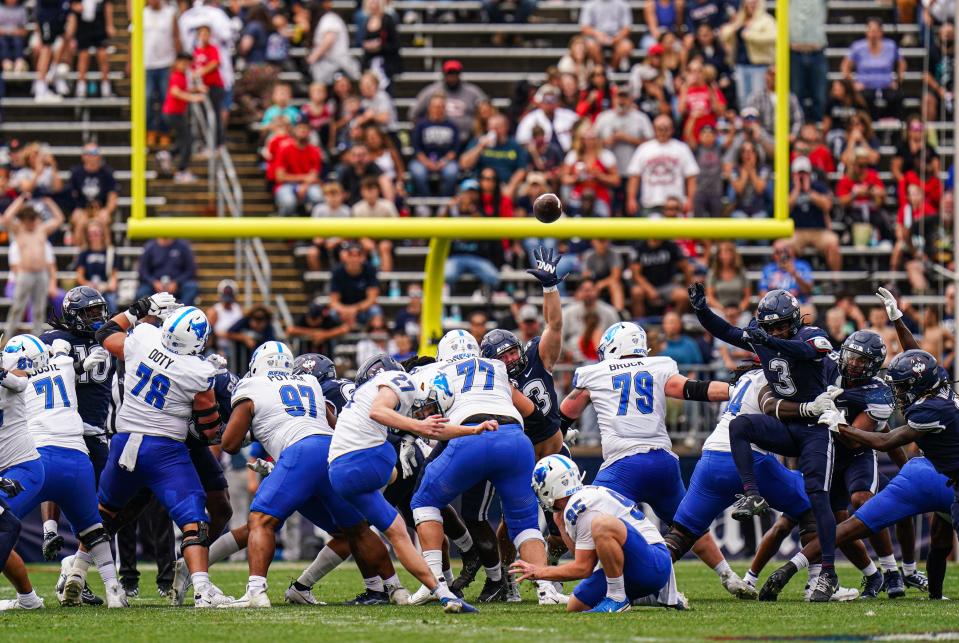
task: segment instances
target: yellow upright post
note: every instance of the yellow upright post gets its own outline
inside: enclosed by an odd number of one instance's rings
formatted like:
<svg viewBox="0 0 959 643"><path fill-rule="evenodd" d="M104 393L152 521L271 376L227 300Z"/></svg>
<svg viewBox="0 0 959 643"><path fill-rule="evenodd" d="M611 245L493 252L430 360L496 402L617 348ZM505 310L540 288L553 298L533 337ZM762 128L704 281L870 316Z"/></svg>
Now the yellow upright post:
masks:
<svg viewBox="0 0 959 643"><path fill-rule="evenodd" d="M143 45L143 22L144 0L132 0L131 5L132 14L129 18L133 26L130 45L131 91L131 194L132 200L130 217L134 219L143 219L146 215L146 160L147 156L146 137L145 71Z"/></svg>
<svg viewBox="0 0 959 643"><path fill-rule="evenodd" d="M435 237L431 239L425 267L425 274L421 315L421 322L419 355L436 356L436 342L442 336L443 328L442 324L443 286L445 282L445 263L449 253L451 242L449 238Z"/></svg>
<svg viewBox="0 0 959 643"><path fill-rule="evenodd" d="M789 217L788 206L788 183L790 175L789 164L789 108L790 66L789 37L789 7L788 0L776 0L776 16L777 32L775 65L776 71L775 94L776 92L774 176L774 218L785 219Z"/></svg>

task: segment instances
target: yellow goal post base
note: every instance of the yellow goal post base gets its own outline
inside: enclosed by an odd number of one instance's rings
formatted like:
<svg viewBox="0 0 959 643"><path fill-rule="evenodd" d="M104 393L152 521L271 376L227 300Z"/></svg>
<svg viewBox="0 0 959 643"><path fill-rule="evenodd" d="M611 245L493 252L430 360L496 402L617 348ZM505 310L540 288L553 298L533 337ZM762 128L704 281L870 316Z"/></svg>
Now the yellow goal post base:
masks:
<svg viewBox="0 0 959 643"><path fill-rule="evenodd" d="M238 238L305 239L328 237L395 239L430 239L425 268L419 354L435 355L435 338L442 336L442 302L446 262L452 240L457 239L604 238L614 240L662 239L761 240L791 237L794 231L792 219L767 219L585 218L563 218L551 224L544 224L533 218L492 219L486 218L401 218L333 219L290 217L207 218L203 217L148 217L129 219L127 232L130 239L147 239L163 237L234 240Z"/></svg>

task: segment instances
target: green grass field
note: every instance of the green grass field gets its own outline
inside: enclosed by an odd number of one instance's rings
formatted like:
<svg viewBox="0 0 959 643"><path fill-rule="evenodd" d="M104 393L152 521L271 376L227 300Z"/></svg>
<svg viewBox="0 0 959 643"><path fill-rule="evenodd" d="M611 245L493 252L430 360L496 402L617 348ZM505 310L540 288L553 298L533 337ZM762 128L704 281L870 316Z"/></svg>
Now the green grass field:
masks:
<svg viewBox="0 0 959 643"><path fill-rule="evenodd" d="M956 603L925 601L912 589L905 599L810 605L801 600L802 584L796 578L777 603L740 602L725 594L713 572L697 561L681 563L677 571L678 582L690 601L689 612L639 607L620 615L565 614L561 607L539 607L530 587L524 586L524 604L482 606L479 615L447 616L436 606L363 608L332 605L355 595L362 587L354 567L343 566L314 589L318 597L332 604L323 608L285 605L282 593L301 567L292 563L275 564L270 574L270 594L275 607L269 610L198 610L170 607L154 596L149 565L142 565L142 596L127 611L98 608L67 609L58 607L52 592L58 568L44 565L31 567L31 578L47 602L47 609L30 612L13 611L0 614L0 641L162 640L167 641L388 641L443 640L448 642L506 640L575 641L643 639L752 639L774 637L784 640L861 640L876 635L899 635L896 640L910 640L910 634L941 633L938 639L959 638L959 610ZM243 594L247 572L243 563L214 566L211 577L226 593ZM959 571L954 565L947 576L946 595L959 595ZM845 585L858 584L858 573L845 566L840 573ZM91 587L102 594L98 578L91 571ZM14 595L9 585L3 584L0 598ZM472 599L480 589L478 582L466 592ZM408 581L411 592L417 586Z"/></svg>

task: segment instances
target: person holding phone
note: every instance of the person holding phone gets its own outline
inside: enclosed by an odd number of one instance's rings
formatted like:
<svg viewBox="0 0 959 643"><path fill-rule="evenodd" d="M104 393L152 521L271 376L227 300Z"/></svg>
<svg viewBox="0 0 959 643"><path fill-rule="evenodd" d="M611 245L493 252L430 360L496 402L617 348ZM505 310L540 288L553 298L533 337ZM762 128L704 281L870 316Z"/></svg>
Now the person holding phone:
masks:
<svg viewBox="0 0 959 643"><path fill-rule="evenodd" d="M805 302L812 293L813 279L811 266L806 260L796 258L796 248L791 239L779 239L774 242L772 260L764 266L757 288L760 292L776 289L786 290L801 302Z"/></svg>

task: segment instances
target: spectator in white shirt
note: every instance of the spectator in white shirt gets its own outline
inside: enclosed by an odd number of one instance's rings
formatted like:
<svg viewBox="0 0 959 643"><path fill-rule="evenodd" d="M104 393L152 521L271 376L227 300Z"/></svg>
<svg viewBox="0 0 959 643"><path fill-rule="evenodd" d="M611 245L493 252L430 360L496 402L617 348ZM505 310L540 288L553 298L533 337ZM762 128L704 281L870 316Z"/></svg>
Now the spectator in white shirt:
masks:
<svg viewBox="0 0 959 643"><path fill-rule="evenodd" d="M177 28L177 11L175 6L163 0L148 0L143 13L144 45L144 63L146 75L147 143L150 147L157 143L158 132L166 132L167 128L161 115L161 110L164 103L171 69L179 49L179 32Z"/></svg>
<svg viewBox="0 0 959 643"><path fill-rule="evenodd" d="M516 139L519 144L525 145L532 140L533 129L537 124L542 128L548 140L555 137L564 152L569 152L572 142L572 131L579 117L574 111L559 106L559 90L551 85L545 85L537 92L536 101L538 108L525 115L516 128Z"/></svg>
<svg viewBox="0 0 959 643"><path fill-rule="evenodd" d="M341 72L354 80L359 79L360 69L358 62L349 54L349 34L345 22L333 10L332 0L323 0L320 5L322 12L314 15L311 20L314 25L313 48L307 58L307 62L311 65L311 73L314 81L328 85L332 84L335 74Z"/></svg>
<svg viewBox="0 0 959 643"><path fill-rule="evenodd" d="M611 67L619 71L629 71L630 56L634 46L630 36L632 28L632 9L625 0L589 0L582 8L579 22L582 32L587 38L587 47L590 55L597 64L603 64L603 50L611 51Z"/></svg>
<svg viewBox="0 0 959 643"><path fill-rule="evenodd" d="M628 214L635 215L641 210L648 212L661 208L669 197L676 197L684 202L684 210L690 213L696 190L696 178L699 173L699 167L688 145L671 137L674 129L672 119L666 115L659 115L654 122L654 132L655 138L640 145L634 154L627 169L628 180L626 206Z"/></svg>
<svg viewBox="0 0 959 643"><path fill-rule="evenodd" d="M628 86L624 83L618 87L613 107L600 113L594 124L595 129L607 148L611 150L615 156L620 174L625 175L630 161L637 147L653 136L652 124L648 116L637 108L630 95Z"/></svg>

